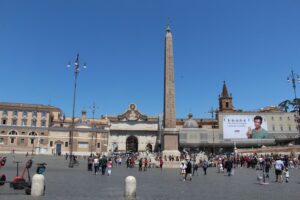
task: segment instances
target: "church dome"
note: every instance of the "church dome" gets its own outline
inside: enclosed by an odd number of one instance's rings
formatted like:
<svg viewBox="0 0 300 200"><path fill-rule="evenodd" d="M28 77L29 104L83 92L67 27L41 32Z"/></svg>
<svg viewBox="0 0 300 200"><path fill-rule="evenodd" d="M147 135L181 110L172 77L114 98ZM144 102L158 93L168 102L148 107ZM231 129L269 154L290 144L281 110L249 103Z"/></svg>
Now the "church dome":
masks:
<svg viewBox="0 0 300 200"><path fill-rule="evenodd" d="M191 118L193 117L192 113L189 113L188 117L189 119L184 122L183 128L199 128L198 123L193 119Z"/></svg>

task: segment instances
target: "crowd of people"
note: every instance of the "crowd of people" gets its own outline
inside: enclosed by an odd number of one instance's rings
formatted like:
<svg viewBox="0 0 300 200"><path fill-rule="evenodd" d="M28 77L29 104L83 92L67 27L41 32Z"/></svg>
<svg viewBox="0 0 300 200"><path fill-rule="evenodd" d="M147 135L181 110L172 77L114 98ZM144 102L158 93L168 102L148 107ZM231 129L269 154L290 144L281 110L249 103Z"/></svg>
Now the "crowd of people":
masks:
<svg viewBox="0 0 300 200"><path fill-rule="evenodd" d="M95 154L97 155L92 154L87 158L88 170L94 173L95 175L99 174L111 176L113 167L122 166L124 161L124 167L129 168L136 168L141 172L147 171L151 168L158 168L163 169L164 163L169 162L178 161L180 164L180 174L183 181L189 180L191 181L193 176L199 176L198 168L199 169L203 170L203 175L208 175L209 168L217 170L215 172L230 176L234 175L234 170L240 168L247 168L256 170L257 179L261 181L270 179L270 171L274 168L275 175L274 180L280 183L284 182L288 183L290 178L290 168L300 168L299 159L300 161L300 156L297 157L293 155L278 155L274 154L266 155L260 155L256 154L250 155L207 155L207 157L203 159L196 159L195 154L182 153L180 157L179 156L175 157L171 156L167 157L158 153L152 154L150 158L147 153L130 153L132 154L108 155L110 156Z"/></svg>
<svg viewBox="0 0 300 200"><path fill-rule="evenodd" d="M227 176L233 176L235 168L248 168L256 170L257 180L266 182L265 181L270 178L270 171L274 166L275 177L275 181L280 183L284 182L289 183L290 175L289 168L300 168L299 162L300 160L300 155L297 157L293 155L276 155L278 154L262 155L254 154L245 156L239 155L235 156L229 155L230 156L223 155L209 156L208 159L200 160L197 163L195 159L190 159L186 158L185 160L181 161L180 168L183 182L187 180L188 177L191 181L193 176L198 174L198 169L200 166L203 170L203 174L207 176L207 171L208 167L216 167L218 173L226 173Z"/></svg>
<svg viewBox="0 0 300 200"><path fill-rule="evenodd" d="M96 154L96 155L91 154L87 159L88 166L87 169L92 172L96 175L98 175L100 172L102 175L106 175L106 173L109 177L112 173L113 162L112 158L108 158L104 155L100 156L100 154Z"/></svg>

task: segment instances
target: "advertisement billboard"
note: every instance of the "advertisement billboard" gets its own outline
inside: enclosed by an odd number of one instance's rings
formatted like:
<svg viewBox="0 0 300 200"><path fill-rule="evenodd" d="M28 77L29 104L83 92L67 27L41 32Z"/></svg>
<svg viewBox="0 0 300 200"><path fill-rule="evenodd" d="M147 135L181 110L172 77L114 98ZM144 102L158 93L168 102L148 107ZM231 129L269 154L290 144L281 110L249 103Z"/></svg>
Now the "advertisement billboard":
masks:
<svg viewBox="0 0 300 200"><path fill-rule="evenodd" d="M257 139L263 139L268 137L268 133L267 120L265 116L261 115L257 116L258 115L224 115L223 120L223 135L224 139L252 139L250 138Z"/></svg>

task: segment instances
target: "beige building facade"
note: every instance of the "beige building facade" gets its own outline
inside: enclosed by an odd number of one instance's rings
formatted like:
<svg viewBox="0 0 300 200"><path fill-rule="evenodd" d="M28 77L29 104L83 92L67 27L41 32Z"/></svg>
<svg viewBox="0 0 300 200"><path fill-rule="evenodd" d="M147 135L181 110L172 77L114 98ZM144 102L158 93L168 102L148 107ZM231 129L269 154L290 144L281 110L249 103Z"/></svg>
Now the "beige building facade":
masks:
<svg viewBox="0 0 300 200"><path fill-rule="evenodd" d="M218 111L215 119L194 119L191 114L185 119L177 119L176 124L179 134L179 141L180 149L189 148L194 148L210 152L215 148L216 150L230 148L232 149L235 145L239 148L254 148L263 146L286 145L295 141L299 136L299 132L297 128L296 113L290 112L286 112L279 110L275 107L268 107L255 112L245 112L233 110L229 111ZM91 119L87 118L85 110L80 117L75 118L73 142L73 152L77 155L87 155L91 153L150 151L161 151L162 117L151 117L140 112L135 104L130 104L124 112L118 115ZM70 149L69 144L72 118L64 116L63 111L59 108L47 105L31 104L5 103L0 103L0 151L3 152L30 153L41 154L62 154L69 153ZM268 139L232 139L224 137L223 119L228 115L241 116L254 116L258 115L262 116L267 123L268 131Z"/></svg>
<svg viewBox="0 0 300 200"><path fill-rule="evenodd" d="M133 151L131 152L144 151L153 151L157 149L159 135L158 126L159 122L158 117L150 117L140 112L135 104L130 104L128 108L125 112L121 114L116 116L112 116L108 117L110 124L110 133L108 142L109 146L108 148L111 153L116 151L121 152L128 152Z"/></svg>
<svg viewBox="0 0 300 200"><path fill-rule="evenodd" d="M1 121L0 128L0 146L2 152L30 153L43 154L54 154L61 155L69 152L70 149L69 142L70 144L71 118L65 118L61 109L49 105L29 104L7 103L0 103L0 117ZM73 152L77 155L86 155L92 152L107 152L107 144L109 131L108 128L108 119L96 119L90 120L86 118L86 112L82 112L82 118L75 118L75 125L73 131Z"/></svg>

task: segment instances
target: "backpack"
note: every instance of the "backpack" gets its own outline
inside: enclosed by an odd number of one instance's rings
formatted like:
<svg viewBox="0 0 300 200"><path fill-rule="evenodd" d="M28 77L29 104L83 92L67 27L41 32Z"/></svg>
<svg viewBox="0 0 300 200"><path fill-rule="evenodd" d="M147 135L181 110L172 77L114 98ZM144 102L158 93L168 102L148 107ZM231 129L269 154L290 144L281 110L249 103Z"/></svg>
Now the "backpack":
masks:
<svg viewBox="0 0 300 200"><path fill-rule="evenodd" d="M188 162L187 167L188 168L190 168L191 170L192 166L191 162Z"/></svg>
<svg viewBox="0 0 300 200"><path fill-rule="evenodd" d="M208 163L206 161L203 163L203 167L206 168L208 167Z"/></svg>

